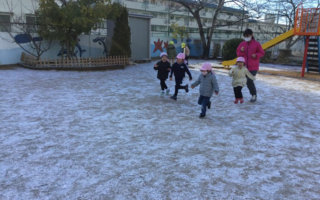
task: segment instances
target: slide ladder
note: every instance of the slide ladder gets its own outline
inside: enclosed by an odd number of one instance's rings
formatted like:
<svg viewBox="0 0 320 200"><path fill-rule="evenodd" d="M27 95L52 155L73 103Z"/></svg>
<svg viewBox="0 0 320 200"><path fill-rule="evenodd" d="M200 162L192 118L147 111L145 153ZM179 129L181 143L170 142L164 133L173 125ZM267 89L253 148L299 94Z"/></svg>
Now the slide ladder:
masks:
<svg viewBox="0 0 320 200"><path fill-rule="evenodd" d="M307 58L306 62L307 72L313 71L315 72L319 72L320 74L320 47L319 49L320 41L320 37L318 36L310 36L309 41L309 43L307 53Z"/></svg>

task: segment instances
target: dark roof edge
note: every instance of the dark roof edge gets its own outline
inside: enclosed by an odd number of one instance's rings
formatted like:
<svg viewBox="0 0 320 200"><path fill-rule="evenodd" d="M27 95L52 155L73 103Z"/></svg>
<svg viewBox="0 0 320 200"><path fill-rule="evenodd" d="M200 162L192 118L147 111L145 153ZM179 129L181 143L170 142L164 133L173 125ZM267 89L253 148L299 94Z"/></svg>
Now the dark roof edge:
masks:
<svg viewBox="0 0 320 200"><path fill-rule="evenodd" d="M150 19L154 17L151 15L140 14L132 13L128 13L129 17L143 18L147 18Z"/></svg>

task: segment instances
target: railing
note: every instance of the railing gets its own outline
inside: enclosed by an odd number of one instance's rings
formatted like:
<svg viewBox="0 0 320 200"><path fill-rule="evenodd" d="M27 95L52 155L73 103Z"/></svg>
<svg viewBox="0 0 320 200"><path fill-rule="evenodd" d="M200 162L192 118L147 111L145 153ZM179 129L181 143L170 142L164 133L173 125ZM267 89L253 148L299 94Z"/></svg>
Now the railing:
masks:
<svg viewBox="0 0 320 200"><path fill-rule="evenodd" d="M320 19L319 21L320 15L320 8L303 8L303 4L299 4L296 12L294 30L294 35L320 35Z"/></svg>
<svg viewBox="0 0 320 200"><path fill-rule="evenodd" d="M28 68L37 69L45 69L68 70L96 70L122 68L124 68L124 66L129 64L129 58L126 56L112 56L97 58L86 58L56 59L52 60L46 59L38 60L34 57L27 54L23 52L21 56L20 63L22 65Z"/></svg>

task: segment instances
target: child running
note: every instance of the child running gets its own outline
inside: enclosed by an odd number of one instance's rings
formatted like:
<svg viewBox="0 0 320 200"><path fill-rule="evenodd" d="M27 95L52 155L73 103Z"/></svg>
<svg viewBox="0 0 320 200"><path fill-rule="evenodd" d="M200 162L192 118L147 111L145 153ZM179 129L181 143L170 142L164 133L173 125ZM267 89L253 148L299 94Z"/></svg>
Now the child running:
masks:
<svg viewBox="0 0 320 200"><path fill-rule="evenodd" d="M175 78L175 84L176 82L175 88L175 92L173 96L170 97L174 100L177 100L178 90L181 89L185 89L185 90L188 94L189 89L188 88L188 84L184 86L181 86L184 76L185 78L185 73L187 73L190 81L192 80L192 76L186 64L184 63L185 55L184 53L179 53L177 56L177 62L174 63L170 74L170 81L172 81L172 74L174 74Z"/></svg>
<svg viewBox="0 0 320 200"><path fill-rule="evenodd" d="M160 96L164 96L165 92L164 90L166 90L166 95L168 95L170 91L167 86L165 82L168 77L168 75L171 69L170 64L167 60L167 53L163 52L160 55L161 61L157 62L154 66L154 70L158 70L157 77L160 81L161 91Z"/></svg>
<svg viewBox="0 0 320 200"><path fill-rule="evenodd" d="M217 80L212 70L212 67L210 63L204 63L200 69L201 73L198 78L195 82L191 84L191 88L193 89L194 88L200 84L200 88L199 89L200 95L198 100L198 104L202 106L201 112L199 117L203 119L206 115L206 108L210 109L211 107L211 103L210 99L212 96L214 91L217 96L219 92L219 87L217 81Z"/></svg>
<svg viewBox="0 0 320 200"><path fill-rule="evenodd" d="M174 64L174 60L175 60L177 54L176 53L176 49L174 45L174 42L172 41L170 41L167 48L167 52L169 61L172 66Z"/></svg>
<svg viewBox="0 0 320 200"><path fill-rule="evenodd" d="M245 66L245 58L241 57L238 57L237 60L236 66L232 68L229 72L229 76L233 77L232 84L232 85L234 89L235 100L234 103L237 104L240 100L240 104L242 104L244 102L242 92L242 88L246 86L247 80L246 76L251 79L253 80L257 79L252 75Z"/></svg>

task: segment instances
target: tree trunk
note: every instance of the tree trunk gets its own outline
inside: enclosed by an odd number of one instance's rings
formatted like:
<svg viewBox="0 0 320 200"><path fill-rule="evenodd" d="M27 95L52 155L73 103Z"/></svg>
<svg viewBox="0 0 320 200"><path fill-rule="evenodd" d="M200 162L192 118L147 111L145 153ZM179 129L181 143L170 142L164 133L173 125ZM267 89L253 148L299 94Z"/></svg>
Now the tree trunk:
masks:
<svg viewBox="0 0 320 200"><path fill-rule="evenodd" d="M206 59L208 59L210 56L210 47L212 39L213 31L215 29L215 25L219 14L225 2L225 0L219 0L218 3L217 9L215 11L212 21L211 27L209 32L207 36L207 41L206 46L203 57Z"/></svg>
<svg viewBox="0 0 320 200"><path fill-rule="evenodd" d="M204 59L206 54L204 53L207 52L207 43L206 45L205 35L201 21L201 19L199 13L200 12L196 12L195 11L194 16L197 22L199 28L199 32L200 36L203 49L202 58Z"/></svg>
<svg viewBox="0 0 320 200"><path fill-rule="evenodd" d="M206 45L208 44L204 45L203 46L203 52L202 59L208 59L209 58L210 50L210 45Z"/></svg>

